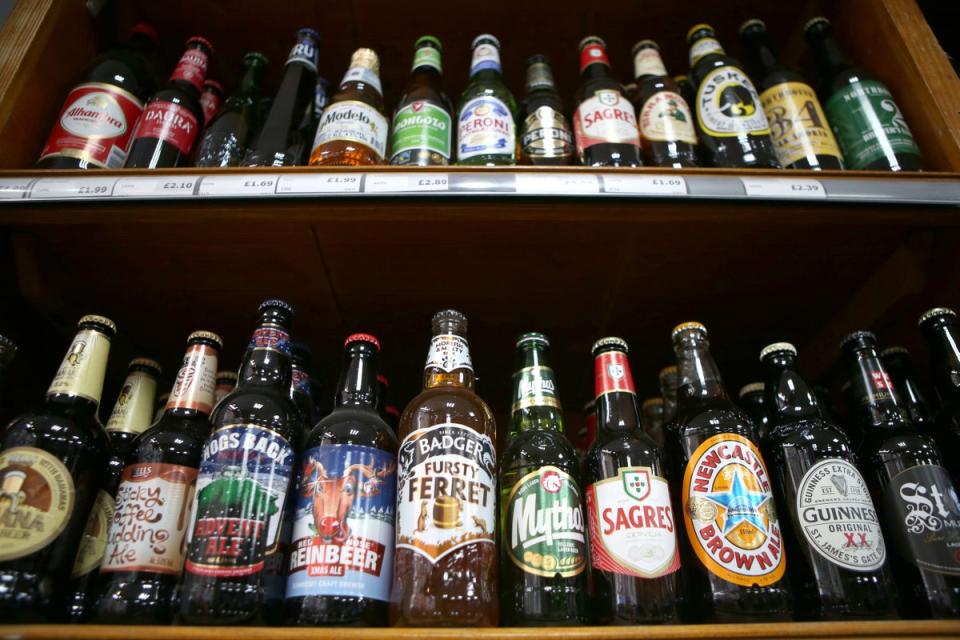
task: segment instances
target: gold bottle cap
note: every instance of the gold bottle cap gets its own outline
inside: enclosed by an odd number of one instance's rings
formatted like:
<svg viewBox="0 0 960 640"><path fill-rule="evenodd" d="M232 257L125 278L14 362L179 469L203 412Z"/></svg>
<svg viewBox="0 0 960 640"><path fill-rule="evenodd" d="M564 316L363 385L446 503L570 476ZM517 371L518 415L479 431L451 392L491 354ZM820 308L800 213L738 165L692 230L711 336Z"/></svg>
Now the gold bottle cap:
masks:
<svg viewBox="0 0 960 640"><path fill-rule="evenodd" d="M943 316L949 316L956 317L956 312L950 308L944 307L936 307L924 312L917 323L921 325L931 319Z"/></svg>
<svg viewBox="0 0 960 640"><path fill-rule="evenodd" d="M194 340L205 340L213 342L217 345L218 349L223 349L223 342L221 337L216 333L200 330L202 331L195 331L188 336L188 343Z"/></svg>
<svg viewBox="0 0 960 640"><path fill-rule="evenodd" d="M764 21L757 18L753 18L745 21L741 24L738 30L738 34L741 35L743 34L745 30L752 26L758 26L765 30L766 30L766 25Z"/></svg>
<svg viewBox="0 0 960 640"><path fill-rule="evenodd" d="M106 317L100 315L90 314L82 317L78 322L78 326L87 323L95 323L106 327L116 334L117 329L116 325L113 321Z"/></svg>
<svg viewBox="0 0 960 640"><path fill-rule="evenodd" d="M692 321L690 322L685 322L677 325L671 332L671 339L676 338L680 333L693 330L700 332L705 335L707 334L707 330L703 323Z"/></svg>
<svg viewBox="0 0 960 640"><path fill-rule="evenodd" d="M665 403L665 399L658 396L656 397L647 398L642 404L642 408L645 408L649 406L663 406Z"/></svg>
<svg viewBox="0 0 960 640"><path fill-rule="evenodd" d="M369 69L374 73L379 75L380 69L380 61L378 55L373 49L365 48L359 48L352 55L350 65L351 68L362 67Z"/></svg>
<svg viewBox="0 0 960 640"><path fill-rule="evenodd" d="M761 361L769 354L777 352L788 352L797 355L797 350L793 344L786 342L776 342L768 345L761 350L759 357Z"/></svg>
<svg viewBox="0 0 960 640"><path fill-rule="evenodd" d="M678 370L676 365L670 365L661 369L658 375L658 379L662 379L667 376L674 375L678 375Z"/></svg>
<svg viewBox="0 0 960 640"><path fill-rule="evenodd" d="M128 368L131 368L135 366L143 367L151 369L155 371L156 375L160 375L162 368L158 362L149 358L139 357L130 361Z"/></svg>
<svg viewBox="0 0 960 640"><path fill-rule="evenodd" d="M699 23L691 27L687 33L686 38L688 43L695 32L703 29L710 30L713 35L715 35L715 30L711 25L704 23Z"/></svg>
<svg viewBox="0 0 960 640"><path fill-rule="evenodd" d="M218 371L216 375L217 380L229 380L238 381L238 374L232 371Z"/></svg>
<svg viewBox="0 0 960 640"><path fill-rule="evenodd" d="M755 382L744 385L739 392L738 397L742 399L746 395L755 392L763 392L765 388L765 384L762 382Z"/></svg>
<svg viewBox="0 0 960 640"><path fill-rule="evenodd" d="M909 356L909 350L904 347L900 346L891 346L879 352L880 357L883 358L894 355L905 355Z"/></svg>

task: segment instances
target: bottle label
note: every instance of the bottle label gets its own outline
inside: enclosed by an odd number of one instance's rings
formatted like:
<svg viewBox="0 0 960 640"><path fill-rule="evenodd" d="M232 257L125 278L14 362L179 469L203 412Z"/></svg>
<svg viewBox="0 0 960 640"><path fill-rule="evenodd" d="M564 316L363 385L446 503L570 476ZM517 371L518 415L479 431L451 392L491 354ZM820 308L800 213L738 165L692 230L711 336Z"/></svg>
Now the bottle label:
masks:
<svg viewBox="0 0 960 640"><path fill-rule="evenodd" d="M450 160L452 128L451 116L443 107L426 101L414 101L398 110L394 116L391 140L391 152L394 158L404 152L424 150L440 155L446 160Z"/></svg>
<svg viewBox="0 0 960 640"><path fill-rule="evenodd" d="M873 80L866 80L847 85L832 95L824 105L827 117L840 144L850 169L862 169L879 160L892 157L896 153L919 155L919 150L905 119L889 90L883 83Z"/></svg>
<svg viewBox="0 0 960 640"><path fill-rule="evenodd" d="M314 142L314 152L319 147L332 141L344 141L365 146L372 150L382 159L386 153L388 123L382 114L367 103L354 100L348 100L330 104L323 113Z"/></svg>
<svg viewBox="0 0 960 640"><path fill-rule="evenodd" d="M309 36L299 36L297 41L290 51L287 59L285 65L289 65L293 63L301 63L310 69L313 73L317 72L318 51L315 40Z"/></svg>
<svg viewBox="0 0 960 640"><path fill-rule="evenodd" d="M715 38L700 38L691 45L689 52L690 67L693 68L698 60L707 55L714 53L724 54L724 50L721 44Z"/></svg>
<svg viewBox="0 0 960 640"><path fill-rule="evenodd" d="M809 546L826 559L844 568L856 571L874 571L882 566L886 557L886 549L877 514L865 481L857 468L845 460L833 458L820 461L807 471L797 487L796 520Z"/></svg>
<svg viewBox="0 0 960 640"><path fill-rule="evenodd" d="M514 374L514 380L515 398L511 410L513 412L536 406L547 406L560 409L561 405L557 393L554 372L550 367L542 366L523 367Z"/></svg>
<svg viewBox="0 0 960 640"><path fill-rule="evenodd" d="M861 369L861 376L857 377L854 383L857 388L857 397L861 405L870 405L882 402L888 402L892 400L895 389L893 380L887 372L882 370L873 370Z"/></svg>
<svg viewBox="0 0 960 640"><path fill-rule="evenodd" d="M437 368L449 373L458 369L466 369L473 371L469 347L467 340L459 335L449 334L440 334L432 337L430 344L425 368Z"/></svg>
<svg viewBox="0 0 960 640"><path fill-rule="evenodd" d="M637 51L634 57L634 78L640 78L644 76L653 76L660 77L667 76L667 72L662 60L660 53L654 48L648 46Z"/></svg>
<svg viewBox="0 0 960 640"><path fill-rule="evenodd" d="M106 546L108 529L114 513L115 505L114 500L108 493L101 489L97 494L86 524L77 555L70 575L74 578L86 575L100 567Z"/></svg>
<svg viewBox="0 0 960 640"><path fill-rule="evenodd" d="M45 547L56 539L65 528L74 508L76 498L73 480L68 470L58 458L40 448L17 446L0 452L0 563L24 557Z"/></svg>
<svg viewBox="0 0 960 640"><path fill-rule="evenodd" d="M618 351L607 351L598 355L595 359L595 386L596 398L608 393L619 392L636 393L628 358L626 353Z"/></svg>
<svg viewBox="0 0 960 640"><path fill-rule="evenodd" d="M570 578L585 571L587 560L586 535L581 492L574 478L557 467L548 465L524 476L511 487L505 487L502 502L506 509L501 534L502 544L508 544L508 554L512 562L526 573L552 578L557 577Z"/></svg>
<svg viewBox="0 0 960 640"><path fill-rule="evenodd" d="M960 502L948 471L939 465L917 465L902 471L891 480L884 491L883 498L884 520L894 547L903 559L919 569L956 576L960 574Z"/></svg>
<svg viewBox="0 0 960 640"><path fill-rule="evenodd" d="M193 146L199 130L199 123L194 113L181 105L162 100L154 100L149 102L138 124L133 136L135 140L145 138L157 139L175 146L183 154L189 154Z"/></svg>
<svg viewBox="0 0 960 640"><path fill-rule="evenodd" d="M292 388L293 390L306 395L310 395L310 383L311 381L309 373L297 367L292 367Z"/></svg>
<svg viewBox="0 0 960 640"><path fill-rule="evenodd" d="M810 86L802 82L783 82L768 89L759 96L768 121L774 146L780 163L786 167L806 158L817 155L832 156L842 160L842 155L815 93Z"/></svg>
<svg viewBox="0 0 960 640"><path fill-rule="evenodd" d="M207 73L209 60L207 54L202 50L198 48L188 48L179 61L172 74L170 80L173 81L178 80L187 82L191 84L196 88L198 92L202 92Z"/></svg>
<svg viewBox="0 0 960 640"><path fill-rule="evenodd" d="M115 404L106 425L106 431L113 432L140 433L153 423L154 401L156 394L157 381L153 375L142 371L134 371L127 378Z"/></svg>
<svg viewBox="0 0 960 640"><path fill-rule="evenodd" d="M376 91L382 95L382 89L380 77L374 70L364 66L359 66L348 69L341 82L341 86L349 82L362 82L373 87ZM369 108L365 103L359 103L365 105Z"/></svg>
<svg viewBox="0 0 960 640"><path fill-rule="evenodd" d="M271 350L291 356L291 348L290 337L287 331L277 325L266 324L266 325L258 326L254 331L248 346L248 350Z"/></svg>
<svg viewBox="0 0 960 640"><path fill-rule="evenodd" d="M770 133L768 123L755 88L743 70L734 66L722 66L710 71L700 84L697 93L697 115L700 126L705 134L715 137L731 137L745 134L766 135Z"/></svg>
<svg viewBox="0 0 960 640"><path fill-rule="evenodd" d="M218 361L218 352L211 346L204 344L192 344L185 354L174 385L168 398L166 409L180 408L196 410L209 415L213 409Z"/></svg>
<svg viewBox="0 0 960 640"><path fill-rule="evenodd" d="M414 551L433 563L460 548L475 544L494 544L496 489L496 456L491 438L469 427L453 423L445 423L413 431L401 443L398 456L398 474L397 547Z"/></svg>
<svg viewBox="0 0 960 640"><path fill-rule="evenodd" d="M480 71L490 69L499 72L501 71L501 66L500 53L498 48L491 44L480 44L474 48L471 65L470 72L471 77Z"/></svg>
<svg viewBox="0 0 960 640"><path fill-rule="evenodd" d="M768 473L759 451L752 441L738 434L722 433L708 438L698 446L691 456L684 473L682 498L686 530L696 555L708 570L724 580L742 586L767 586L780 580L784 576L785 566L781 528L777 516Z"/></svg>
<svg viewBox="0 0 960 640"><path fill-rule="evenodd" d="M526 78L526 87L528 92L538 89L555 89L555 84L550 66L543 62L536 62L528 66Z"/></svg>
<svg viewBox="0 0 960 640"><path fill-rule="evenodd" d="M586 500L590 532L592 567L605 571L648 579L658 578L675 572L681 567L668 483L665 478L657 476L650 467L620 467L616 476L592 484L587 490Z"/></svg>
<svg viewBox="0 0 960 640"><path fill-rule="evenodd" d="M574 150L574 138L565 116L560 112L548 106L541 106L527 116L524 122L521 144L524 152L529 158L572 158Z"/></svg>
<svg viewBox="0 0 960 640"><path fill-rule="evenodd" d="M594 145L608 143L633 145L639 148L640 144L634 107L619 91L611 89L601 89L581 103L575 112L574 121L577 148L579 153Z"/></svg>
<svg viewBox="0 0 960 640"><path fill-rule="evenodd" d="M111 340L104 334L92 329L84 329L77 333L46 394L65 394L82 397L99 404L101 396Z"/></svg>
<svg viewBox="0 0 960 640"><path fill-rule="evenodd" d="M53 156L69 157L83 160L97 167L115 169L123 166L135 124L143 111L143 104L136 96L115 86L102 83L87 83L76 86L67 96L59 119L55 124L40 155L40 160Z"/></svg>
<svg viewBox="0 0 960 640"><path fill-rule="evenodd" d="M604 47L598 43L589 43L580 51L580 71L581 73L590 65L594 63L603 63L610 67L610 62Z"/></svg>
<svg viewBox="0 0 960 640"><path fill-rule="evenodd" d="M311 448L304 453L301 488L296 497L296 511L285 598L309 596L342 596L370 598L389 601L395 540L396 476L396 459L392 454L372 447L334 444Z"/></svg>
<svg viewBox="0 0 960 640"><path fill-rule="evenodd" d="M503 101L493 96L481 96L468 101L461 110L458 122L458 158L462 160L482 155L502 155L514 160L516 134L515 123L511 111Z"/></svg>
<svg viewBox="0 0 960 640"><path fill-rule="evenodd" d="M669 142L681 141L691 144L697 144L697 138L693 123L693 117L688 105L680 95L671 91L659 91L650 97L642 106L640 116L640 130L642 138L646 140Z"/></svg>
<svg viewBox="0 0 960 640"><path fill-rule="evenodd" d="M413 61L412 70L422 67L430 67L434 69L439 73L442 73L441 52L433 47L421 47L416 50L414 56Z"/></svg>
<svg viewBox="0 0 960 640"><path fill-rule="evenodd" d="M211 435L203 449L192 512L194 517L189 537L185 570L196 575L234 577L260 573L264 568L266 554L276 550L285 501L294 463L294 452L287 440L275 432L260 426L249 424L231 424L219 428Z"/></svg>
<svg viewBox="0 0 960 640"><path fill-rule="evenodd" d="M205 91L201 96L200 101L204 117L204 124L208 126L219 109L221 104L221 100L219 96L212 91Z"/></svg>
<svg viewBox="0 0 960 640"><path fill-rule="evenodd" d="M175 464L145 462L128 465L122 472L113 515L107 537L101 572L146 572L179 576L183 567L183 545L190 519L189 509L193 501L193 494L198 472L195 468Z"/></svg>

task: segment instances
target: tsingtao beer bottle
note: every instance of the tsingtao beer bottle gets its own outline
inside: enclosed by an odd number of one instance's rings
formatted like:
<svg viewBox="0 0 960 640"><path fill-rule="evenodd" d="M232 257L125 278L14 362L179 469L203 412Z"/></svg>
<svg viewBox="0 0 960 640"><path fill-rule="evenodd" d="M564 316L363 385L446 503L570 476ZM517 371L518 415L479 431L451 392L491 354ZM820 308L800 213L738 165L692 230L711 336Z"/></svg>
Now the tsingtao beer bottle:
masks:
<svg viewBox="0 0 960 640"><path fill-rule="evenodd" d="M941 451L946 453L945 465L950 470L955 484L960 482L960 443L960 324L954 311L948 308L938 307L927 311L920 318L919 325L927 341L935 387L941 406L935 425L931 430L927 422L928 434L932 433ZM916 390L908 390L907 410L912 414L918 411L918 403L912 399L918 396ZM906 390L916 385L903 384ZM897 381L897 375L891 371L891 376Z"/></svg>
<svg viewBox="0 0 960 640"><path fill-rule="evenodd" d="M526 89L526 97L523 103L523 117L521 127L521 155L525 163L535 165L567 165L571 163L574 152L574 142L573 135L564 112L564 104L557 90L548 57L542 55L534 55L527 60Z"/></svg>
<svg viewBox="0 0 960 640"><path fill-rule="evenodd" d="M390 164L420 166L445 165L450 163L452 155L452 134L453 130L451 102L442 89L442 47L440 41L432 36L423 36L416 41L411 78L394 114L390 142Z"/></svg>
<svg viewBox="0 0 960 640"><path fill-rule="evenodd" d="M738 393L739 400L738 405L748 416L757 428L758 442L763 445L770 428L770 417L766 405L763 381L745 384Z"/></svg>
<svg viewBox="0 0 960 640"><path fill-rule="evenodd" d="M493 166L516 164L517 142L516 111L517 107L513 96L504 82L502 75L499 40L490 34L482 34L474 39L469 83L461 96L458 110L457 163L461 165Z"/></svg>
<svg viewBox="0 0 960 640"><path fill-rule="evenodd" d="M903 402L911 421L920 433L927 435L935 435L934 418L934 411L927 399L929 395L921 386L910 352L906 348L899 346L892 346L884 349L880 354L881 359L886 367ZM941 450L958 450L948 445L940 444ZM956 352L956 347L949 347ZM960 362L960 353L957 360Z"/></svg>
<svg viewBox="0 0 960 640"><path fill-rule="evenodd" d="M258 52L249 52L243 56L243 71L239 86L233 94L228 97L220 111L209 121L201 137L198 148L196 165L200 167L221 167L238 166L246 152L252 130L259 117L260 86L268 64L267 58Z"/></svg>

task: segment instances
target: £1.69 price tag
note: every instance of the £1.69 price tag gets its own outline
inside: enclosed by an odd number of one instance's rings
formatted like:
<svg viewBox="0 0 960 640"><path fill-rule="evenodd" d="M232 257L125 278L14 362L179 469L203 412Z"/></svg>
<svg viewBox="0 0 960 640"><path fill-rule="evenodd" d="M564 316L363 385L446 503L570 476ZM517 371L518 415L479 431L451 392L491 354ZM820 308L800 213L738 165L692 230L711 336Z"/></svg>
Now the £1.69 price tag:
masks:
<svg viewBox="0 0 960 640"><path fill-rule="evenodd" d="M276 174L242 174L238 175L227 175L223 176L207 175L202 177L198 191L198 195L216 197L238 197L272 195L276 193L277 183L280 176Z"/></svg>
<svg viewBox="0 0 960 640"><path fill-rule="evenodd" d="M603 175L604 193L628 194L656 196L667 196L688 195L686 180L682 176L674 175Z"/></svg>

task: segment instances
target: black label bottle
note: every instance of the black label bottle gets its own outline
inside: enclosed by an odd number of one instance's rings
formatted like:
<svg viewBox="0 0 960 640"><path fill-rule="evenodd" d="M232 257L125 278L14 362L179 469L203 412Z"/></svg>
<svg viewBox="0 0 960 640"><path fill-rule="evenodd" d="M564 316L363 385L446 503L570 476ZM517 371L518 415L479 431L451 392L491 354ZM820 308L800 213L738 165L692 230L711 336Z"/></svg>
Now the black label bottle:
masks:
<svg viewBox="0 0 960 640"><path fill-rule="evenodd" d="M910 353L906 348L899 346L892 346L884 349L880 354L881 359L886 367L903 402L911 421L920 433L927 435L934 435L934 411L927 398L932 396L922 387ZM941 444L941 450L952 450L952 447ZM956 352L954 347L950 347Z"/></svg>
<svg viewBox="0 0 960 640"><path fill-rule="evenodd" d="M440 41L432 36L423 36L416 41L411 78L394 114L390 140L390 164L420 166L447 165L451 162L453 125L451 104L442 87L442 47Z"/></svg>
<svg viewBox="0 0 960 640"><path fill-rule="evenodd" d="M239 87L228 97L220 111L209 122L202 135L198 146L196 167L226 167L239 165L246 151L252 130L259 117L260 86L269 61L264 55L257 52L249 52L243 56L243 70Z"/></svg>
<svg viewBox="0 0 960 640"><path fill-rule="evenodd" d="M960 480L960 455L953 455L960 451L960 330L955 312L951 309L940 307L929 310L921 316L919 324L928 345L934 384L941 406L935 425L927 432L933 434L941 451L946 452L945 466L950 470L955 484ZM908 411L917 411L917 402L907 402ZM914 391L908 391L911 399L918 394ZM904 388L915 386L904 384Z"/></svg>
<svg viewBox="0 0 960 640"><path fill-rule="evenodd" d="M527 60L526 95L523 105L520 142L523 163L535 165L567 165L572 162L574 151L574 138L564 111L563 101L557 90L548 57L542 55L534 55Z"/></svg>
<svg viewBox="0 0 960 640"><path fill-rule="evenodd" d="M490 34L483 34L474 38L469 83L461 96L458 110L457 163L461 165L495 166L516 164L517 143L516 104L514 97L504 82L502 74L499 40Z"/></svg>

